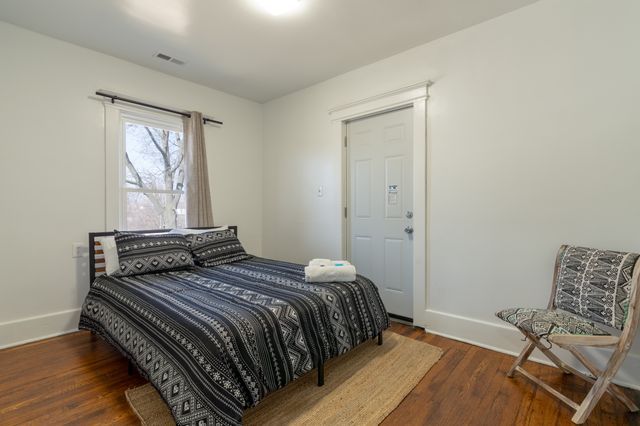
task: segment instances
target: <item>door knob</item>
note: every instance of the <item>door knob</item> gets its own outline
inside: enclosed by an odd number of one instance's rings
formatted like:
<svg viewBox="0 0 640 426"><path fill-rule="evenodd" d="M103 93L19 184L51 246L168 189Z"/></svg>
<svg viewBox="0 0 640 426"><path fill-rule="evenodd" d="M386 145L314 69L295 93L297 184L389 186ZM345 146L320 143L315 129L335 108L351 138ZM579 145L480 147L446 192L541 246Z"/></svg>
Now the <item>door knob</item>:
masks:
<svg viewBox="0 0 640 426"><path fill-rule="evenodd" d="M409 226L407 226L406 228L405 226L404 232L408 234L412 234L414 231L413 227Z"/></svg>
<svg viewBox="0 0 640 426"><path fill-rule="evenodd" d="M405 218L411 219L413 216L413 212L411 211L407 211L405 215L407 217Z"/></svg>

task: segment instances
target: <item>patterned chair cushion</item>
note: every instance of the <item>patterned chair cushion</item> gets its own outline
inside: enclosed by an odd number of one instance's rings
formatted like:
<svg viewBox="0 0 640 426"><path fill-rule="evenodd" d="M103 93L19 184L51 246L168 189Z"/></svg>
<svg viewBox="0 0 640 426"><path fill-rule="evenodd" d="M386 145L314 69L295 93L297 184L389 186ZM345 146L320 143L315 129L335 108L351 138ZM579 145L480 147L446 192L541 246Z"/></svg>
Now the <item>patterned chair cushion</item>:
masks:
<svg viewBox="0 0 640 426"><path fill-rule="evenodd" d="M183 235L171 234L163 234L151 235L128 233L119 233L114 236L117 249L120 268L111 275L116 276L126 276L160 272L186 268L195 265L186 239Z"/></svg>
<svg viewBox="0 0 640 426"><path fill-rule="evenodd" d="M211 267L251 258L252 256L247 254L232 230L226 229L227 230L213 231L197 234L190 234L186 236L195 261L198 265L206 267Z"/></svg>
<svg viewBox="0 0 640 426"><path fill-rule="evenodd" d="M496 316L524 331L534 335L540 338L545 338L550 335L557 334L582 335L611 335L597 326L593 322L573 314L556 310L539 309L531 308L513 308L511 309L506 309L496 313Z"/></svg>
<svg viewBox="0 0 640 426"><path fill-rule="evenodd" d="M636 253L619 252L572 246L565 246L558 256L559 266L556 285L555 306L560 309L570 312L592 321L622 330L626 320L632 289L632 278L634 266L640 255Z"/></svg>

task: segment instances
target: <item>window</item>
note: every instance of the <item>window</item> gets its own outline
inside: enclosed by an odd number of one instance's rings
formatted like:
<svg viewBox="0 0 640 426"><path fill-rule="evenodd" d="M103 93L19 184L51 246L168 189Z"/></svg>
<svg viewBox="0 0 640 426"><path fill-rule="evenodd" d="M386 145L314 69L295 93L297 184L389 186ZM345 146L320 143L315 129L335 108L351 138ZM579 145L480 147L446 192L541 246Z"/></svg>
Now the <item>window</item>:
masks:
<svg viewBox="0 0 640 426"><path fill-rule="evenodd" d="M184 191L184 155L183 126L182 119L160 113L139 111L118 105L107 104L106 112L107 156L107 228L134 230L185 227L186 211L186 203Z"/></svg>

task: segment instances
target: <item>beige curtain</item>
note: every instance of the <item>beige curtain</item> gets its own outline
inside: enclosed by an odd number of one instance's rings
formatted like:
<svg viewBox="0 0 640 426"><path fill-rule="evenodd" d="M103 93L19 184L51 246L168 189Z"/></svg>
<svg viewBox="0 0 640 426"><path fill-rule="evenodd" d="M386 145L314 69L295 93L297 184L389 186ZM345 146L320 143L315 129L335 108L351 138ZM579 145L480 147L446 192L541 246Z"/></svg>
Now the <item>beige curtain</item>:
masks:
<svg viewBox="0 0 640 426"><path fill-rule="evenodd" d="M187 227L206 227L214 225L212 212L211 195L209 184L205 143L204 136L204 127L202 114L198 112L191 112L191 117L184 117L185 180L186 182L185 188L187 212L186 213L186 223Z"/></svg>

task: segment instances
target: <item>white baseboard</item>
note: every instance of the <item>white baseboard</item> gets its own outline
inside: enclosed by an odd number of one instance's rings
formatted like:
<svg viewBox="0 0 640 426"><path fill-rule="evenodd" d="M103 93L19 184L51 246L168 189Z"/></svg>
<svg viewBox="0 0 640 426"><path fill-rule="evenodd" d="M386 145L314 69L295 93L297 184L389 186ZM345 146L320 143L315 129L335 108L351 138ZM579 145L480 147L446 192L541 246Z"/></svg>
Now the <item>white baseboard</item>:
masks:
<svg viewBox="0 0 640 426"><path fill-rule="evenodd" d="M6 348L64 334L78 330L78 323L81 309L78 308L54 313L37 316L0 323L0 349Z"/></svg>
<svg viewBox="0 0 640 426"><path fill-rule="evenodd" d="M524 346L521 333L514 328L509 326L447 313L427 309L425 313L426 321L425 331L431 333L506 354L517 356ZM630 352L615 379L614 383L630 388L640 390L640 354ZM596 364L602 368L611 352L603 349L590 349L584 351ZM568 352L561 350L556 350L556 354L566 362L581 371L587 372ZM543 354L536 349L530 360L548 365L553 365Z"/></svg>

